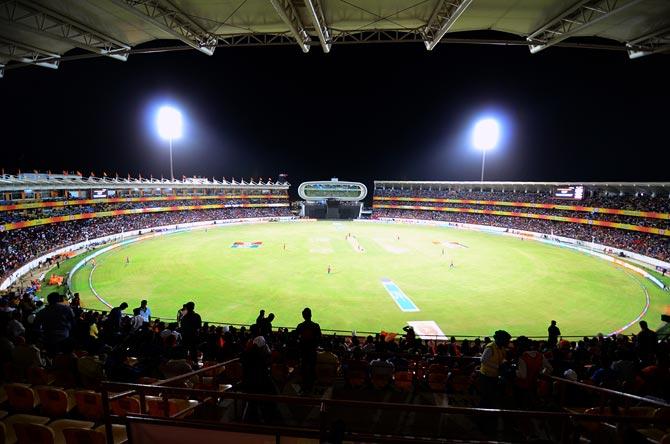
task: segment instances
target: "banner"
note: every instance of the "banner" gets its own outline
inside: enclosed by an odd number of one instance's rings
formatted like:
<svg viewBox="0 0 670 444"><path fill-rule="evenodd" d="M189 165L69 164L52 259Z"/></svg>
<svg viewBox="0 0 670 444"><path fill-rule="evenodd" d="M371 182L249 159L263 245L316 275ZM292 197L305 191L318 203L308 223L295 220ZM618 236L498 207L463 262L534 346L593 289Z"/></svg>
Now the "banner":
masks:
<svg viewBox="0 0 670 444"><path fill-rule="evenodd" d="M393 197L374 196L373 201L412 202L450 203L455 204L466 204L481 205L504 206L549 209L609 214L622 215L638 217L662 219L666 220L670 219L670 213L664 213L643 211L606 208L553 204L549 204L518 202L499 201L477 200L452 199L436 198Z"/></svg>
<svg viewBox="0 0 670 444"><path fill-rule="evenodd" d="M670 230L608 221L577 218L541 214L491 210L482 210L467 208L439 207L423 206L398 205L373 204L373 209L392 209L411 210L432 211L462 213L481 214L511 217L519 217L575 223L635 231L666 236L670 236Z"/></svg>
<svg viewBox="0 0 670 444"><path fill-rule="evenodd" d="M59 201L36 202L7 205L0 205L0 211L8 211L25 209L59 207L78 205L113 203L140 202L181 200L222 200L245 199L288 199L288 195L275 195L270 194L266 195L229 195L207 196L157 196L143 197L121 198L106 198L84 199L79 199Z"/></svg>

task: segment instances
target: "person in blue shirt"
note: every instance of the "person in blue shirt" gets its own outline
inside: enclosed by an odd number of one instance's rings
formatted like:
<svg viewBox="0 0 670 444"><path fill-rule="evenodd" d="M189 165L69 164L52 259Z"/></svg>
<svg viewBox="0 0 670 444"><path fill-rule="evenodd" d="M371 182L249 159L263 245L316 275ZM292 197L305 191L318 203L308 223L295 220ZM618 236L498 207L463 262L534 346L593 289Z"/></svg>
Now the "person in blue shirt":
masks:
<svg viewBox="0 0 670 444"><path fill-rule="evenodd" d="M151 315L151 311L149 307L146 305L148 304L147 300L142 300L139 308L140 312L140 317L141 315L145 323L146 322L150 322Z"/></svg>

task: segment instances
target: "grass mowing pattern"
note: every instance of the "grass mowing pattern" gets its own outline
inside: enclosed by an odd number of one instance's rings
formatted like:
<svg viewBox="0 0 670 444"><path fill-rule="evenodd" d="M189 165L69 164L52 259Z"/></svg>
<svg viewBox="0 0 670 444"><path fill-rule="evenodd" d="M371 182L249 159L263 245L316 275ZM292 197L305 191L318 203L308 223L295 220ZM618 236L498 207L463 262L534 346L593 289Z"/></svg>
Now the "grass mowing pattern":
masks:
<svg viewBox="0 0 670 444"><path fill-rule="evenodd" d="M299 322L302 308L309 305L322 328L399 331L408 321L434 320L447 335L491 335L494 330L504 328L514 335L544 335L550 319L557 319L564 335L592 335L599 332L608 333L635 319L644 308L645 296L640 283L617 266L585 254L536 242L503 236L447 228L351 223L315 222L311 223L242 225L179 233L143 241L113 250L98 257L92 284L100 295L114 306L126 300L132 309L145 297L155 316L172 318L184 302L193 300L204 319L221 322L252 323L261 307L278 315L274 325L295 326ZM660 316L670 296L650 283L642 282L650 293L651 305L646 317L651 326L658 325ZM381 284L382 277L393 280L419 308L420 312L402 312ZM84 305L93 308L105 308L93 295L88 286L89 266L74 275L73 290L81 293ZM237 241L263 241L258 249L235 249L230 246ZM348 233L354 234L365 253L356 252L346 237ZM440 243L457 242L468 248L447 248Z"/></svg>

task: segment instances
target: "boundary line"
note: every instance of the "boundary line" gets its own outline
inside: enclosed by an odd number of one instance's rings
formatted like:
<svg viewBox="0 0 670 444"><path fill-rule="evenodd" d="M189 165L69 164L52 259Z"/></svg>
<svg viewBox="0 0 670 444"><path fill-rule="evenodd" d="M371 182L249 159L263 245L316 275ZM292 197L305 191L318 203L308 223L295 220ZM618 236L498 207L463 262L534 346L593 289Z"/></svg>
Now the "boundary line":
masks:
<svg viewBox="0 0 670 444"><path fill-rule="evenodd" d="M92 268L89 274L89 280L88 278L89 287L92 292L99 301L105 305L110 308L114 308L108 303L101 297L99 295L92 285L92 279L93 273L97 267L96 263Z"/></svg>

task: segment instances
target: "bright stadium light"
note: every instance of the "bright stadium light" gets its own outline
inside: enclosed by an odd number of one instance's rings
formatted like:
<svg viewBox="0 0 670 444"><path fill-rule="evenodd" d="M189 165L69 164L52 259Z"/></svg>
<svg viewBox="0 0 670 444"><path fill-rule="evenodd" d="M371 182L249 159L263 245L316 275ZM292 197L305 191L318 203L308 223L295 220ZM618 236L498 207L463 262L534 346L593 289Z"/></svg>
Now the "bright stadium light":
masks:
<svg viewBox="0 0 670 444"><path fill-rule="evenodd" d="M170 156L170 166L171 180L174 181L172 146L173 139L179 139L182 135L182 115L177 109L169 106L162 106L158 112L156 122L160 137L169 140Z"/></svg>
<svg viewBox="0 0 670 444"><path fill-rule="evenodd" d="M472 137L472 142L474 147L482 151L481 183L484 181L485 155L487 151L495 148L498 143L500 136L500 126L497 120L490 118L485 118L477 122L474 127Z"/></svg>

